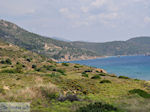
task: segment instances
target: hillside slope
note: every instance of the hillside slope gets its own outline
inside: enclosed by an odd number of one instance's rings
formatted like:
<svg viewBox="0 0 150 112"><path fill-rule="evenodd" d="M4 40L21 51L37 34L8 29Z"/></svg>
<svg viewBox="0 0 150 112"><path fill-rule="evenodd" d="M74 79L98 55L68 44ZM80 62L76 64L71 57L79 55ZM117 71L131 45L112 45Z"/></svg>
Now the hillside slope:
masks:
<svg viewBox="0 0 150 112"><path fill-rule="evenodd" d="M91 51L89 51L85 49L75 47L70 44L72 43L56 40L51 38L47 38L43 36L38 35L27 31L23 29L12 23L2 20L0 20L0 38L5 41L9 43L11 43L19 46L26 49L43 55L54 59L60 61L74 60L81 59L86 59L93 58L97 56L97 54Z"/></svg>
<svg viewBox="0 0 150 112"><path fill-rule="evenodd" d="M47 58L40 56L37 54L18 47L12 44L7 44L0 40L0 102L31 102L31 112L91 112L91 110L94 112L149 112L150 108L149 106L150 104L150 83L146 81L136 80L138 79L131 79L127 77L123 76L118 77L113 74L107 74L104 70L77 64L65 63L57 63Z"/></svg>
<svg viewBox="0 0 150 112"><path fill-rule="evenodd" d="M94 51L100 55L104 56L108 56L123 55L128 55L145 54L150 53L150 37L136 37L138 38L134 38L126 41L117 41L101 43L97 43L81 42L72 42L72 45L77 47L87 49L93 51Z"/></svg>

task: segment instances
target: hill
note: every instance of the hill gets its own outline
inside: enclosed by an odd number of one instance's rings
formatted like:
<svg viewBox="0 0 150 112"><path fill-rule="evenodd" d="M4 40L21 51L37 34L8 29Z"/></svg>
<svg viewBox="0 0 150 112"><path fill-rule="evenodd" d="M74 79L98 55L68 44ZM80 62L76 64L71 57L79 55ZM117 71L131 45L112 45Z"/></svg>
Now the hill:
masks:
<svg viewBox="0 0 150 112"><path fill-rule="evenodd" d="M53 60L62 61L73 60L82 59L86 59L93 58L97 56L97 54L91 51L89 51L85 49L75 47L71 45L71 43L63 41L56 40L54 39L42 36L27 31L12 23L2 20L0 20L0 38L6 42L11 43L15 45L19 46L26 49L43 55L55 59Z"/></svg>
<svg viewBox="0 0 150 112"><path fill-rule="evenodd" d="M150 53L150 37L136 37L138 38L133 38L129 40L125 41L117 41L101 43L97 43L83 42L72 42L72 45L77 47L87 49L93 51L102 56L108 56L125 55L130 55L145 54Z"/></svg>
<svg viewBox="0 0 150 112"><path fill-rule="evenodd" d="M8 44L0 40L0 102L31 102L31 112L91 112L91 110L94 112L148 112L150 109L149 104L150 106L150 83L146 81L142 81L137 79L131 79L127 77L123 76L117 77L116 75L107 73L104 70L77 64L65 63L57 63L53 61L48 58L44 57L30 51L24 49L12 44Z"/></svg>

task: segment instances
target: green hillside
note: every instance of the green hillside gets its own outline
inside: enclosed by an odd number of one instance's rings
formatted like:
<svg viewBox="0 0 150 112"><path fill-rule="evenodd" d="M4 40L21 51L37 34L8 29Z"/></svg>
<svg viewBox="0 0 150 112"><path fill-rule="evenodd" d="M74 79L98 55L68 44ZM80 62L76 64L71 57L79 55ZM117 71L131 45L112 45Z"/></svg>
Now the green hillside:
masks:
<svg viewBox="0 0 150 112"><path fill-rule="evenodd" d="M146 81L143 81L135 79L131 79L127 77L123 76L118 77L113 74L107 74L104 70L90 67L77 64L65 63L57 63L49 59L32 52L26 50L14 45L5 43L2 41L0 41L0 102L31 102L31 112L149 112L150 108L149 106L150 104L150 83Z"/></svg>
<svg viewBox="0 0 150 112"><path fill-rule="evenodd" d="M150 37L136 37L138 38L134 38L126 41L117 41L101 43L97 43L81 42L73 42L72 45L77 47L87 49L95 52L99 54L99 55L106 56L124 55L128 55L145 54L150 53Z"/></svg>
<svg viewBox="0 0 150 112"><path fill-rule="evenodd" d="M9 43L11 43L19 46L26 49L43 55L60 61L67 60L85 59L86 59L97 56L97 54L91 51L90 51L80 48L75 47L70 44L72 43L56 40L51 38L47 38L43 36L38 35L27 31L23 29L12 23L2 20L0 20L0 38L5 41Z"/></svg>

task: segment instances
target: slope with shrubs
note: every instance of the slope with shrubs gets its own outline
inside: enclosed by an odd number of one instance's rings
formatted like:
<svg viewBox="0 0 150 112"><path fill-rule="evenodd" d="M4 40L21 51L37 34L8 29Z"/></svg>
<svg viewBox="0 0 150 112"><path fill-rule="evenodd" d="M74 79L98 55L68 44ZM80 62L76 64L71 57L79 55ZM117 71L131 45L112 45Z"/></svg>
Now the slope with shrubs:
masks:
<svg viewBox="0 0 150 112"><path fill-rule="evenodd" d="M137 38L132 38L126 41L115 41L102 43L82 42L72 42L72 45L77 46L75 47L87 49L93 51L102 56L108 56L125 55L130 55L145 54L149 54L150 52L150 37L135 37Z"/></svg>
<svg viewBox="0 0 150 112"><path fill-rule="evenodd" d="M150 102L149 98L150 90L150 83L146 81L137 80L128 78L120 78L114 75L109 74L105 73L101 73L97 68L90 67L77 64L65 63L57 63L52 60L18 47L14 45L5 43L0 40L0 102L31 102L31 112L147 112L150 108L149 106ZM146 94L146 97L142 96Z"/></svg>
<svg viewBox="0 0 150 112"><path fill-rule="evenodd" d="M75 47L71 45L71 43L63 41L61 41L46 37L35 34L27 31L12 23L2 20L0 20L0 38L5 41L21 47L43 55L60 61L65 60L69 60L86 59L93 58L99 55L95 54L97 53L84 49Z"/></svg>

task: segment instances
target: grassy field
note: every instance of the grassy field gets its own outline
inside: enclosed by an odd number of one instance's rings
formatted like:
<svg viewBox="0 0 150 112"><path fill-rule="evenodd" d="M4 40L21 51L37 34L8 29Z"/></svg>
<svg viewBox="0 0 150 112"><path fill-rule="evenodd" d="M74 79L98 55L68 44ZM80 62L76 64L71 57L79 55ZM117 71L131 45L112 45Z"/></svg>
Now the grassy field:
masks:
<svg viewBox="0 0 150 112"><path fill-rule="evenodd" d="M136 79L132 79L122 76L118 77L112 74L106 74L103 70L77 64L65 63L56 63L51 60L38 55L13 45L0 42L0 102L31 102L31 112L150 112L150 84L148 81L144 81Z"/></svg>

